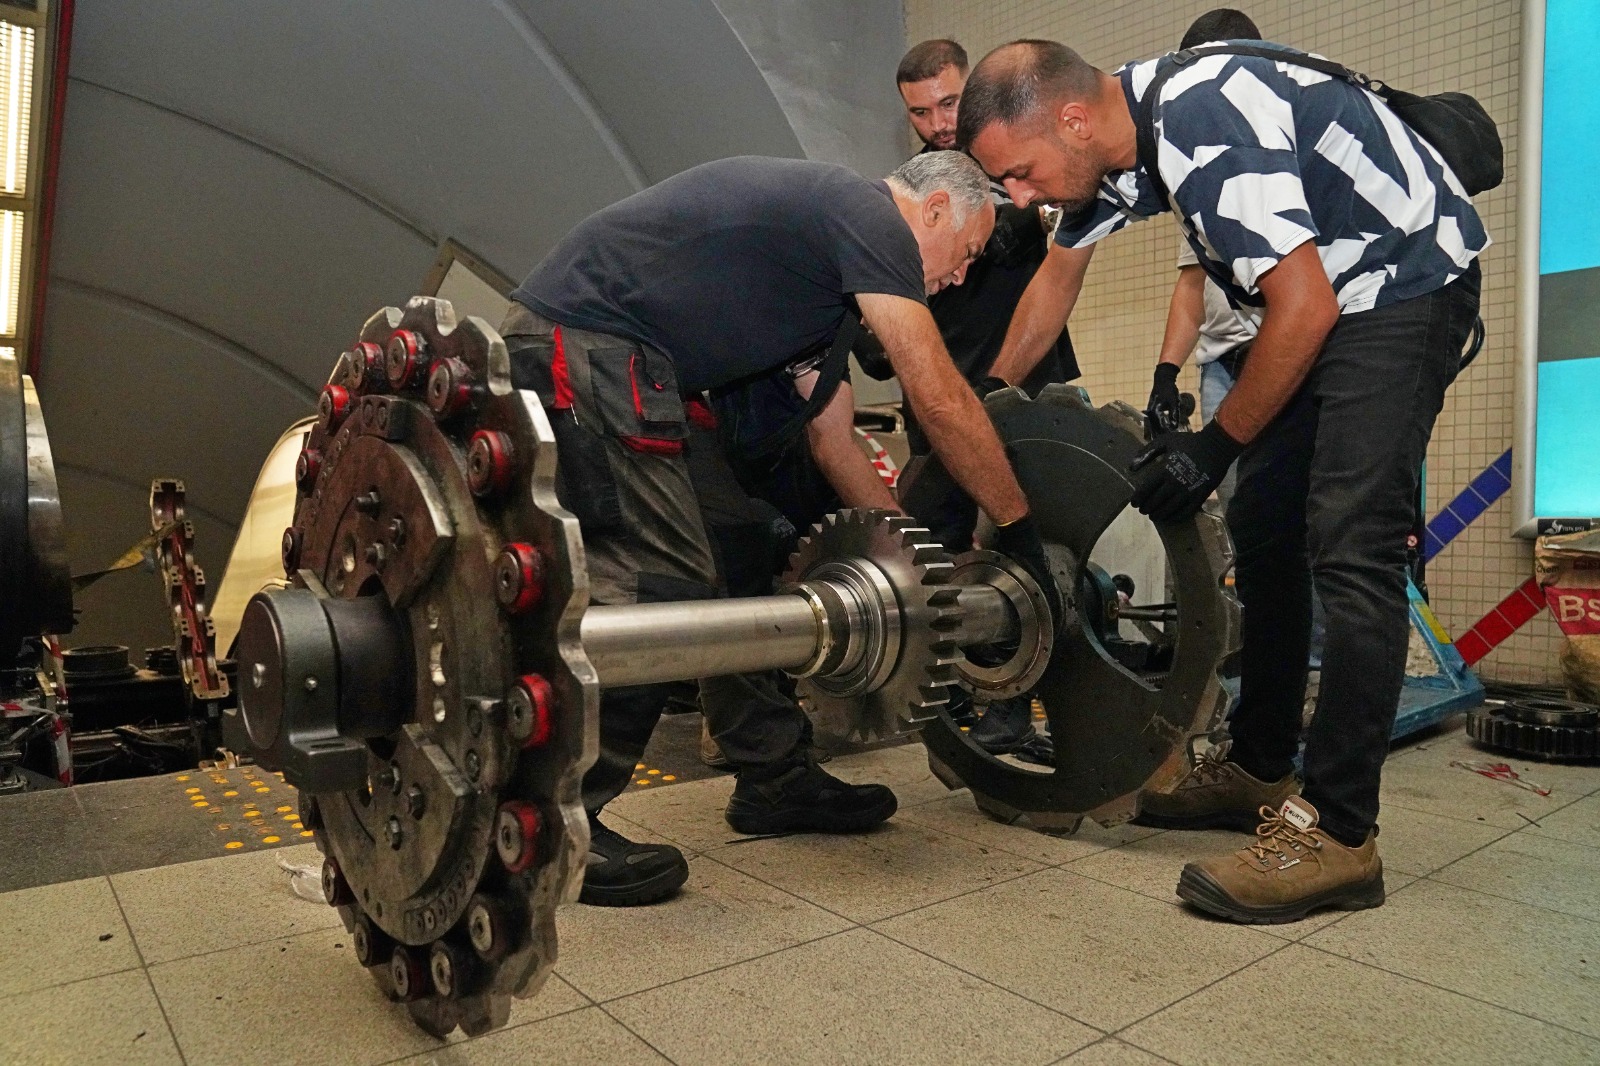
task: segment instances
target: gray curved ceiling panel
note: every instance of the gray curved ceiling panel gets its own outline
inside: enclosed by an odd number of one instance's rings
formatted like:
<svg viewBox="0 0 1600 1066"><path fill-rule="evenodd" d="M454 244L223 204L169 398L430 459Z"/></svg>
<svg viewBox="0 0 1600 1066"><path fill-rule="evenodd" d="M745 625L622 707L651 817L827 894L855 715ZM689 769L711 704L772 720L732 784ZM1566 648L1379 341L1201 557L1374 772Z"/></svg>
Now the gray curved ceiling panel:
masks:
<svg viewBox="0 0 1600 1066"><path fill-rule="evenodd" d="M688 147L674 147L680 133L698 124L735 129L740 121L783 122L781 109L709 0L658 5L611 2L512 5L512 0L386 0L382 5L314 2L223 4L160 0L131 4L102 2L80 4L72 76L192 115L298 160L384 203L437 240L454 236L508 275L519 278L577 220L638 188L609 142L618 141L650 179L726 152L696 155L701 134L688 134ZM728 100L718 106L740 113L713 119L662 91L617 99L610 79L629 79L631 66L610 56L599 58L592 81L608 93L607 105L655 116L624 117L620 134L613 111L581 98L591 78L581 64L550 62L524 31L548 24L566 34L576 20L619 35L657 31L654 21L677 19L680 10L713 18L749 71L741 91L766 95L766 111L756 118L742 113L752 105ZM640 154L660 147L681 165L665 165ZM635 31L636 13L661 8L649 27ZM663 79L700 80L695 68L664 72ZM767 151L774 141L752 136L744 142ZM627 142L631 133L648 134L639 145ZM790 133L788 155L800 151Z"/></svg>
<svg viewBox="0 0 1600 1066"><path fill-rule="evenodd" d="M773 91L731 26L711 0L679 0L671 3L601 0L585 3L552 3L547 0L503 0L525 16L575 74L652 183L707 160L736 155L804 156L804 151Z"/></svg>
<svg viewBox="0 0 1600 1066"><path fill-rule="evenodd" d="M314 388L323 384L340 348L349 343L368 314L381 304L401 302L413 292L436 255L431 243L337 187L279 157L206 126L123 96L80 84L72 87L67 105L72 122L64 138L52 274L67 281L128 297L225 338ZM47 382L57 371L52 344L41 374Z"/></svg>
<svg viewBox="0 0 1600 1066"><path fill-rule="evenodd" d="M258 369L236 359L214 341L157 311L75 286L61 286L52 295L48 326L52 337L50 373L42 378L39 389L57 461L145 487L154 476L184 479L193 505L236 525L265 454L286 426L313 408L304 395L267 384ZM76 501L67 498L65 505L77 514Z"/></svg>

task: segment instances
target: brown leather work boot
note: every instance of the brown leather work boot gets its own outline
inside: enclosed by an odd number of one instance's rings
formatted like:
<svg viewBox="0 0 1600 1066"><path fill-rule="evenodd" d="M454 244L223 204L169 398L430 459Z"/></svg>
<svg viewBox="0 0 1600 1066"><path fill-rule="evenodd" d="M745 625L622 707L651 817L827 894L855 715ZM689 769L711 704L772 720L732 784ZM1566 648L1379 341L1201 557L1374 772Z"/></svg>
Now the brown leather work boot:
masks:
<svg viewBox="0 0 1600 1066"><path fill-rule="evenodd" d="M1255 843L1229 855L1185 865L1177 887L1177 896L1201 910L1234 921L1253 924L1274 924L1298 921L1314 910L1332 907L1349 911L1380 906L1385 900L1382 864L1376 850L1376 831L1358 848L1346 847L1317 828L1318 812L1302 796L1288 798L1277 811L1263 806Z"/></svg>
<svg viewBox="0 0 1600 1066"><path fill-rule="evenodd" d="M1226 828L1248 833L1259 820L1258 812L1264 805L1276 810L1287 798L1299 792L1299 783L1293 772L1278 781L1266 782L1256 779L1236 764L1226 760L1227 746L1217 745L1199 755L1189 773L1169 792L1143 791L1138 798L1139 808L1136 824L1160 828L1193 830Z"/></svg>

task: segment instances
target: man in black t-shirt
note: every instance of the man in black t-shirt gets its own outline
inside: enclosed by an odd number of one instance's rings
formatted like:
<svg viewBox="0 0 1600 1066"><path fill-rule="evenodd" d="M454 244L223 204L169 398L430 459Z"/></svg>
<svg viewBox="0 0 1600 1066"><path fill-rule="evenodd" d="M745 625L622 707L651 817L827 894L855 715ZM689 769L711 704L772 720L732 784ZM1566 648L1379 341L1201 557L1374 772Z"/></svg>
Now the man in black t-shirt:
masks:
<svg viewBox="0 0 1600 1066"><path fill-rule="evenodd" d="M1048 251L1047 233L1038 207L1015 207L999 185L990 185L996 208L996 229L960 287L947 288L928 301L951 358L966 379L982 393L1015 308ZM955 40L939 39L920 42L906 53L897 68L896 80L909 120L926 153L952 148L968 64L966 52ZM907 413L907 433L912 457L900 486L900 504L952 552L960 553L973 548L978 509L937 461L930 461L931 447L913 411ZM989 704L968 737L993 755L1030 751L1043 758L1048 744L1034 735L1031 694ZM1079 373L1070 338L1064 327L1021 385L1031 396L1050 383L1072 381Z"/></svg>
<svg viewBox="0 0 1600 1066"><path fill-rule="evenodd" d="M926 295L960 282L993 228L987 181L969 158L940 152L910 161L884 181L869 181L841 167L816 162L745 157L703 164L600 211L572 230L518 288L503 327L517 386L537 391L548 410L561 457L558 494L582 524L592 603L609 604L715 597L720 582L684 451L690 419L683 397L776 370L830 343L854 305L881 340L937 452L1000 528L1000 547L1037 576L1048 595L1055 591L1029 508L986 413L949 359L925 302ZM792 702L775 693L771 702L745 701L711 721L713 734L741 770L726 818L740 832L863 829L890 817L897 803L886 787L848 785L814 766L800 745L803 718ZM637 686L602 693L600 756L583 783L593 842L582 899L615 906L647 902L674 892L688 876L683 856L674 847L631 844L594 817L629 781L665 701L661 686Z"/></svg>

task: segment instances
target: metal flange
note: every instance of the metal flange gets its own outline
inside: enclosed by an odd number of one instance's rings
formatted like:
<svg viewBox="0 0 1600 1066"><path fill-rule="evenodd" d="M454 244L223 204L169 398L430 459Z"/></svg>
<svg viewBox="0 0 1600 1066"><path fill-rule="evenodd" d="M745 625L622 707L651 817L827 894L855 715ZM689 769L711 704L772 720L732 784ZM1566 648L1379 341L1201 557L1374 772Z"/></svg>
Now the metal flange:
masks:
<svg viewBox="0 0 1600 1066"><path fill-rule="evenodd" d="M1179 625L1172 668L1158 684L1120 667L1102 648L1086 620L1070 616L1060 630L1037 687L1054 741L1055 766L1042 773L988 755L968 740L945 714L928 723L922 734L934 772L951 787L969 787L978 806L996 818L1051 831L1073 831L1086 815L1107 826L1131 819L1138 790L1170 786L1186 769L1187 738L1216 728L1228 702L1217 670L1239 640L1239 605L1221 580L1231 564L1231 544L1220 520L1204 513L1184 522L1157 525L1176 592ZM1127 505L1133 489L1127 467L1144 444L1142 417L1124 403L1091 409L1081 389L1051 385L1034 401L1015 388L990 395L986 407L1008 449L1064 591L1077 589L1094 544Z"/></svg>
<svg viewBox="0 0 1600 1066"><path fill-rule="evenodd" d="M260 592L247 609L238 642L240 710L259 759L302 787L302 814L347 892L335 902L379 985L429 1031L479 1033L506 1023L511 998L537 992L556 959L555 905L577 895L588 849L588 823L580 802L580 776L595 757L599 685L578 639L588 588L577 522L555 499L555 441L537 395L512 388L505 342L480 318L457 321L449 302L419 297L371 317L323 390L320 417L306 441L294 521L284 536L285 570L296 587ZM516 862L504 861L503 811L524 812ZM474 439L495 441L492 477L471 460Z"/></svg>

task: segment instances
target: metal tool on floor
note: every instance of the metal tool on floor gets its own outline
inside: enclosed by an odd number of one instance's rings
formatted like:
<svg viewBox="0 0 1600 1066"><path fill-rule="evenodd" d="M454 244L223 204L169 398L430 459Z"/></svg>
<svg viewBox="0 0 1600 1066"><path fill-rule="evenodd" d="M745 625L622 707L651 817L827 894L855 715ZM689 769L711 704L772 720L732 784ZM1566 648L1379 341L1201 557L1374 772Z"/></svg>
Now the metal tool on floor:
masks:
<svg viewBox="0 0 1600 1066"><path fill-rule="evenodd" d="M1219 584L1229 552L1219 523L1207 516L1161 530L1176 572L1182 629L1171 672L1153 682L1111 664L1073 613L1052 626L1041 591L1021 568L990 552L951 558L906 517L848 510L817 525L793 558L783 593L750 599L590 607L579 525L557 502L555 440L536 394L513 388L505 344L482 319L456 320L448 302L422 298L375 314L337 365L299 460L298 503L282 547L289 587L261 590L246 606L237 642L239 746L302 790L302 816L325 854L325 891L352 933L356 956L429 1032L480 1032L506 1023L511 996L535 993L556 959L555 904L576 894L588 844L579 780L595 754L599 688L777 668L803 679L811 695L878 734L925 728L933 763L947 783L970 785L984 810L1054 828L1073 828L1086 813L1110 823L1131 816L1136 791L1182 773L1186 737L1216 725L1218 660L1236 642L1237 608ZM1138 414L1119 404L1096 412L1070 388L1031 401L1009 389L989 401L1067 589L1073 588L1095 538L1128 502L1127 464L1141 444ZM965 741L944 712L952 683L1004 695L1040 689L1060 754L1053 774L1003 764ZM959 649L997 648L977 666Z"/></svg>

